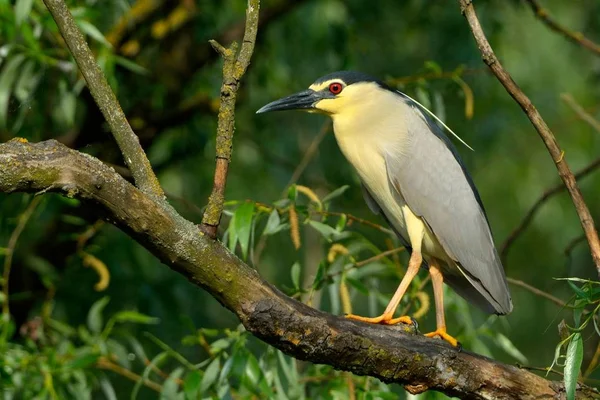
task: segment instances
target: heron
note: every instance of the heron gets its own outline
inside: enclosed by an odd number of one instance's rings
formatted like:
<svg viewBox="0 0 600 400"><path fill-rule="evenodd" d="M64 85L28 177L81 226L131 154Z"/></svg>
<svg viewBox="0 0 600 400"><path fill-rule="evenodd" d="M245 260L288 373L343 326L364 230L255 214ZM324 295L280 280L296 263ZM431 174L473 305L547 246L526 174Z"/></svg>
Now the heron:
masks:
<svg viewBox="0 0 600 400"><path fill-rule="evenodd" d="M308 89L272 102L259 109L257 113L287 110L299 110L324 114L332 118L334 135L341 151L359 175L365 202L373 213L381 215L410 253L406 272L383 314L376 317L366 317L350 314L346 318L369 323L382 324L413 323L410 316L394 317L395 312L413 279L422 267L427 269L431 277L436 311L436 330L424 335L440 338L457 347L459 342L448 333L445 320L443 283L445 283L470 303L491 314L505 315L511 312L513 307L503 267L494 243L488 219L479 194L470 175L453 144L442 129L445 125L424 107L407 95L366 74L352 71L341 71L326 75L316 80Z"/></svg>

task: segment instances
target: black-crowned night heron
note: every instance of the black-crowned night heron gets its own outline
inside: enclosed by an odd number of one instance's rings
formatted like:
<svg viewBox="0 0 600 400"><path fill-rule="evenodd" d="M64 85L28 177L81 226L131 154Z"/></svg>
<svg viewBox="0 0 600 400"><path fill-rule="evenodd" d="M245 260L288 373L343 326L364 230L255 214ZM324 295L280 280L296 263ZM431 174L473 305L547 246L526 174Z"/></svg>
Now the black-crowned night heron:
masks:
<svg viewBox="0 0 600 400"><path fill-rule="evenodd" d="M437 330L425 335L441 337L456 347L457 341L447 333L443 304L443 281L464 298L489 313L506 314L512 310L512 302L501 262L497 253L482 202L471 178L453 145L438 125L432 121L421 106L409 97L362 73L344 71L330 74L319 79L306 90L273 102L261 108L258 113L281 110L303 110L325 114L332 118L336 140L344 155L357 171L362 182L365 201L374 213L381 214L411 253L406 273L383 315L373 318L348 315L350 319L379 324L412 323L409 316L392 317L407 289L422 264L429 269L435 298Z"/></svg>

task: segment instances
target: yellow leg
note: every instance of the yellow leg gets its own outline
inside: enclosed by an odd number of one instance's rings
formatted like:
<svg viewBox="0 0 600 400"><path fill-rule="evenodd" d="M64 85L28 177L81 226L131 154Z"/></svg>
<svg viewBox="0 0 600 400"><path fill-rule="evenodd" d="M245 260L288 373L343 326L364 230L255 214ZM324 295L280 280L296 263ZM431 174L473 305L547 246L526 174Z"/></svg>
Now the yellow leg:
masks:
<svg viewBox="0 0 600 400"><path fill-rule="evenodd" d="M443 299L443 276L439 268L439 261L433 257L430 261L429 271L431 276L436 308L436 331L424 335L428 337L438 337L446 341L455 347L459 346L458 341L453 337L449 335L446 331L445 317Z"/></svg>
<svg viewBox="0 0 600 400"><path fill-rule="evenodd" d="M413 279L416 275L421 265L422 260L422 256L420 252L413 251L409 263L406 273L391 300L382 315L372 318L359 316L351 314L346 315L347 318L364 322L370 323L391 325L399 323L412 324L413 320L408 316L402 316L398 318L392 318L401 300Z"/></svg>
<svg viewBox="0 0 600 400"><path fill-rule="evenodd" d="M422 257L421 248L425 230L425 226L421 218L415 215L406 204L402 208L403 216L405 220L408 234L412 249L412 253L408 265L407 271L390 302L381 316L373 318L362 317L350 314L345 317L365 322L391 325L399 323L413 324L413 319L408 316L402 316L398 318L392 318L401 300L413 279L418 272L422 263Z"/></svg>

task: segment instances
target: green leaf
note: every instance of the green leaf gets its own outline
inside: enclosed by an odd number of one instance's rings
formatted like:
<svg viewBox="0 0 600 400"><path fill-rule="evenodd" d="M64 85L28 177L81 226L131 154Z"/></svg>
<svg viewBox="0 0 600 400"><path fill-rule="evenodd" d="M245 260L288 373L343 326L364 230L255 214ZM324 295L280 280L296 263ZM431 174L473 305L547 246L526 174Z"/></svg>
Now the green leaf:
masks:
<svg viewBox="0 0 600 400"><path fill-rule="evenodd" d="M567 396L567 400L574 400L575 396L578 376L580 371L583 358L583 341L580 333L576 333L572 337L567 349L566 357L566 361L564 369L564 383Z"/></svg>
<svg viewBox="0 0 600 400"><path fill-rule="evenodd" d="M127 339L135 354L141 361L144 361L148 359L148 358L141 343L134 337L130 335Z"/></svg>
<svg viewBox="0 0 600 400"><path fill-rule="evenodd" d="M297 378L296 371L293 364L293 360L290 360L289 365L286 360L286 356L281 351L277 351L277 355L279 363L283 371L287 381L291 384L296 382Z"/></svg>
<svg viewBox="0 0 600 400"><path fill-rule="evenodd" d="M276 368L274 371L274 380L276 400L287 400L289 399L283 386L277 370Z"/></svg>
<svg viewBox="0 0 600 400"><path fill-rule="evenodd" d="M600 285L600 281L594 281L592 280L575 277L568 277L566 278L554 278L552 279L557 280L571 281L575 282L586 283Z"/></svg>
<svg viewBox="0 0 600 400"><path fill-rule="evenodd" d="M324 259L319 265L313 282L312 287L315 290L319 290L322 286L325 281L324 280L325 275L327 268L327 264Z"/></svg>
<svg viewBox="0 0 600 400"><path fill-rule="evenodd" d="M351 187L349 185L345 185L341 187L336 189L327 195L322 199L322 203L324 204L340 196Z"/></svg>
<svg viewBox="0 0 600 400"><path fill-rule="evenodd" d="M254 355L248 353L244 377L247 378L241 381L246 384L246 387L253 392L258 394L260 398L271 399L273 398L273 393L270 386L265 379L265 375L258 361Z"/></svg>
<svg viewBox="0 0 600 400"><path fill-rule="evenodd" d="M345 229L347 223L347 219L348 219L346 214L342 214L338 220L338 221L336 224L336 231L341 232Z"/></svg>
<svg viewBox="0 0 600 400"><path fill-rule="evenodd" d="M200 388L200 393L205 393L216 380L219 374L220 368L220 362L219 358L217 358L211 362L207 368L201 381Z"/></svg>
<svg viewBox="0 0 600 400"><path fill-rule="evenodd" d="M179 385L177 381L184 372L184 367L178 367L173 371L165 381L162 387L160 395L160 400L177 400L178 398Z"/></svg>
<svg viewBox="0 0 600 400"><path fill-rule="evenodd" d="M143 384L148 378L150 374L155 368L160 366L168 357L168 352L161 352L150 361L144 370L142 374L142 379L138 380L133 389L131 395L131 400L135 400Z"/></svg>
<svg viewBox="0 0 600 400"><path fill-rule="evenodd" d="M15 85L14 90L14 94L17 99L22 103L27 101L32 95L32 93L39 82L41 75L36 70L36 63L32 60L27 61L21 69L21 74L19 79Z"/></svg>
<svg viewBox="0 0 600 400"><path fill-rule="evenodd" d="M580 298L584 299L589 297L587 293L582 289L580 288L571 281L567 281L568 284L575 293L576 294L578 298Z"/></svg>
<svg viewBox="0 0 600 400"><path fill-rule="evenodd" d="M419 86L417 86L415 90L416 94L416 98L419 102L424 107L428 109L431 109L431 99L429 94L423 87Z"/></svg>
<svg viewBox="0 0 600 400"><path fill-rule="evenodd" d="M424 68L431 71L437 75L441 75L443 71L440 65L436 63L436 62L432 60L429 60L424 63Z"/></svg>
<svg viewBox="0 0 600 400"><path fill-rule="evenodd" d="M164 342L159 339L155 336L148 332L142 333L147 337L163 350L170 356L174 358L189 369L195 369L195 366L183 356L183 355L176 351Z"/></svg>
<svg viewBox="0 0 600 400"><path fill-rule="evenodd" d="M25 258L25 265L32 270L39 274L43 281L47 286L56 284L59 280L59 274L54 266L47 259L34 255L32 255Z"/></svg>
<svg viewBox="0 0 600 400"><path fill-rule="evenodd" d="M293 203L295 203L297 198L297 188L295 184L289 187L287 194L287 198Z"/></svg>
<svg viewBox="0 0 600 400"><path fill-rule="evenodd" d="M113 386L111 382L107 377L103 376L99 381L100 385L100 387L106 399L107 400L118 400L116 393Z"/></svg>
<svg viewBox="0 0 600 400"><path fill-rule="evenodd" d="M246 259L248 253L250 237L252 226L252 221L255 205L249 202L243 204L236 209L232 222L238 238L242 251L243 258Z"/></svg>
<svg viewBox="0 0 600 400"><path fill-rule="evenodd" d="M520 352L512 342L512 341L502 334L498 332L496 336L496 341L499 347L519 362L523 364L528 364L527 358Z"/></svg>
<svg viewBox="0 0 600 400"><path fill-rule="evenodd" d="M581 329L584 326L580 326L580 323L581 317L583 313L583 306L582 308L574 309L573 311L573 315L574 321L577 327Z"/></svg>
<svg viewBox="0 0 600 400"><path fill-rule="evenodd" d="M235 225L235 214L234 214L227 229L226 234L228 237L228 247L231 252L235 252L238 240L238 236L237 231Z"/></svg>
<svg viewBox="0 0 600 400"><path fill-rule="evenodd" d="M369 295L369 289L361 282L359 280L348 277L344 279L353 287L361 293L365 295Z"/></svg>
<svg viewBox="0 0 600 400"><path fill-rule="evenodd" d="M257 360L252 354L249 354L246 364L245 373L252 385L256 386L259 382L263 375L261 369Z"/></svg>
<svg viewBox="0 0 600 400"><path fill-rule="evenodd" d="M275 233L279 231L279 227L281 222L281 219L277 210L273 209L268 218L267 223L263 231L263 235L270 235Z"/></svg>
<svg viewBox="0 0 600 400"><path fill-rule="evenodd" d="M49 327L63 335L68 337L69 336L75 335L78 331L76 329L68 325L56 320L50 319L48 319L46 323Z"/></svg>
<svg viewBox="0 0 600 400"><path fill-rule="evenodd" d="M87 318L87 324L90 331L97 334L101 332L103 325L103 318L102 313L107 304L109 303L110 299L108 296L104 296L93 304L90 308Z"/></svg>
<svg viewBox="0 0 600 400"><path fill-rule="evenodd" d="M296 289L300 289L300 279L301 269L300 265L297 261L296 263L294 263L291 269L291 274L292 282L294 286Z"/></svg>
<svg viewBox="0 0 600 400"><path fill-rule="evenodd" d="M100 356L100 354L92 354L86 353L76 358L65 364L65 369L76 370L83 369L87 367L96 363Z"/></svg>
<svg viewBox="0 0 600 400"><path fill-rule="evenodd" d="M122 366L128 369L131 369L131 361L129 357L131 353L124 345L117 341L113 339L108 339L105 343L107 349L110 354L114 359L116 361Z"/></svg>
<svg viewBox="0 0 600 400"><path fill-rule="evenodd" d="M229 375L232 369L234 360L234 357L231 356L227 358L227 359L223 365L220 372L217 385L220 386L227 383L226 379Z"/></svg>
<svg viewBox="0 0 600 400"><path fill-rule="evenodd" d="M213 352L219 352L228 348L231 344L229 340L225 339L219 339L214 342L210 344L210 347Z"/></svg>
<svg viewBox="0 0 600 400"><path fill-rule="evenodd" d="M134 311L122 311L115 314L112 318L117 322L129 322L141 324L156 324L160 322L160 318L153 317Z"/></svg>
<svg viewBox="0 0 600 400"><path fill-rule="evenodd" d="M7 123L8 113L8 105L14 83L16 83L21 72L20 66L25 59L25 55L19 54L9 59L9 60L4 66L4 67L0 72L0 128L5 128L9 125Z"/></svg>
<svg viewBox="0 0 600 400"><path fill-rule="evenodd" d="M189 371L184 381L184 391L186 400L196 400L201 397L199 397L199 391L202 377L199 371Z"/></svg>
<svg viewBox="0 0 600 400"><path fill-rule="evenodd" d="M29 15L33 4L33 0L17 0L14 7L15 11L15 17L16 25L19 26Z"/></svg>
<svg viewBox="0 0 600 400"><path fill-rule="evenodd" d="M150 74L149 70L130 60L124 57L118 56L116 56L115 59L116 64L120 65L125 68L131 71L140 75L148 75Z"/></svg>
<svg viewBox="0 0 600 400"><path fill-rule="evenodd" d="M331 241L338 237L340 233L337 230L330 226L326 224L317 221L311 220L309 220L309 225L311 226L319 232L326 240Z"/></svg>
<svg viewBox="0 0 600 400"><path fill-rule="evenodd" d="M77 104L77 98L75 94L68 85L68 83L64 80L59 81L58 89L59 93L58 106L53 111L53 115L56 120L68 127L74 127ZM67 218L75 220L77 217L73 218L72 216L64 216ZM88 223L84 219L82 225Z"/></svg>
<svg viewBox="0 0 600 400"><path fill-rule="evenodd" d="M112 46L96 26L87 21L83 20L77 20L77 24L83 33L89 36L93 39L101 43L107 47L112 48Z"/></svg>
<svg viewBox="0 0 600 400"><path fill-rule="evenodd" d="M398 399L398 395L394 393L390 392L376 391L370 391L369 393L372 397L371 396L372 399L383 400L396 400Z"/></svg>
<svg viewBox="0 0 600 400"><path fill-rule="evenodd" d="M219 330L215 329L205 328L201 328L200 330L204 336L209 337L215 337L219 335Z"/></svg>

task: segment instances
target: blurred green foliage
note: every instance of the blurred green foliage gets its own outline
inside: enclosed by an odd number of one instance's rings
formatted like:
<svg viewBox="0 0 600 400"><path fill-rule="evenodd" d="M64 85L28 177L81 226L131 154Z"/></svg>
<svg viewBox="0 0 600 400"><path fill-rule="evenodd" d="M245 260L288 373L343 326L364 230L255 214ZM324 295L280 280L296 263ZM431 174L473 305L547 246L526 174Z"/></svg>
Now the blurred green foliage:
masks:
<svg viewBox="0 0 600 400"><path fill-rule="evenodd" d="M289 295L332 313L379 314L401 278L406 259L395 238L364 205L355 175L340 153L323 118L293 113L257 116L253 112L268 101L307 87L315 78L338 69L356 69L382 77L435 112L476 151L458 146L483 198L499 249L538 197L558 181L552 161L521 111L485 68L457 4L444 1L264 0L262 24L254 56L239 96L234 150L227 190L227 209L222 224L222 241ZM32 195L0 195L0 258L4 263L3 287L7 284L6 264L10 264L10 294L0 298L4 308L0 328L0 387L5 398L204 398L347 399L388 399L405 392L399 387L292 360L244 332L236 319L207 294L164 266L144 249L75 200L47 194L32 204ZM90 0L67 2L142 143L172 203L189 219L199 222L212 182L216 118L220 81L220 62L206 41L214 37L225 43L241 36L245 6L244 0L163 2L150 0L101 2ZM511 286L516 311L506 318L488 317L447 291L448 330L468 349L503 361L534 367L553 367L563 372L568 388L572 388L581 370L584 376L598 379L598 289L595 270L584 241L578 241L582 231L567 194L560 194L546 203L508 253L506 274L570 302L564 309L518 286ZM19 136L32 141L54 139L102 159L126 174L118 151L52 19L40 0L0 0L0 141ZM475 2L481 21L499 57L553 128L571 166L577 171L600 155L600 134L584 123L559 97L568 92L592 117L600 118L599 59L546 28L523 3L514 1ZM600 3L547 0L543 4L563 24L600 42ZM431 330L435 321L425 275L417 277L402 308L417 314L422 331ZM592 174L580 183L595 218L600 198L600 177ZM418 398L444 398L436 393L425 393ZM309 150L316 137L320 142L316 151ZM306 156L306 169L298 170ZM567 281L551 278L578 277Z"/></svg>

